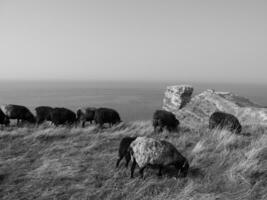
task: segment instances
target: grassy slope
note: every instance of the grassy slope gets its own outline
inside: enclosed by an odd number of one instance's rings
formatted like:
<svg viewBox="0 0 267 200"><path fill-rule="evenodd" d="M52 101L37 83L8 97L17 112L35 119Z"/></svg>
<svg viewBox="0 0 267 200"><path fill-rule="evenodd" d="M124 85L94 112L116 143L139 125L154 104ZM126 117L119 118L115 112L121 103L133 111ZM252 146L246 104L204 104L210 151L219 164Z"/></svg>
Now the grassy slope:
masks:
<svg viewBox="0 0 267 200"><path fill-rule="evenodd" d="M210 131L205 127L198 128L186 127L181 127L180 133L164 133L156 135L152 133L150 122L133 122L99 132L95 127L81 128L55 128L43 127L37 128L10 128L0 132L0 200L8 199L12 200L19 199L70 199L74 200L81 199L193 199L201 200L222 199L267 199L267 127L244 127L252 135L242 136L234 135L226 131ZM177 179L172 176L173 169L169 169L162 178L158 178L154 169L145 170L145 180L140 179L136 170L135 179L129 179L130 171L123 166L124 160L121 164L120 169L115 169L118 145L121 138L127 135L145 135L168 140L174 144L180 152L189 159L191 167L189 177L182 179Z"/></svg>

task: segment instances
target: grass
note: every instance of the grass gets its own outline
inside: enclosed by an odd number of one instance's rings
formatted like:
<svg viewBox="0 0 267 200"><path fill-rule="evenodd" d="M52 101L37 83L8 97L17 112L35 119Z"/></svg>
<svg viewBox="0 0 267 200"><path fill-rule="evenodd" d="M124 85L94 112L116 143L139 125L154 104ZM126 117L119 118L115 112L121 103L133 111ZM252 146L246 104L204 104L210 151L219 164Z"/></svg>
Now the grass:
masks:
<svg viewBox="0 0 267 200"><path fill-rule="evenodd" d="M205 126L197 128L183 125L178 133L171 133L165 132L155 135L150 121L135 121L108 129L100 130L93 126L89 126L85 128L73 128L65 127L55 128L47 126L42 126L38 128L33 127L9 128L1 130L0 135L0 200L7 200L26 199L24 200L38 199L47 200L51 199L64 200L124 199L151 199L155 200L164 199L168 200L179 199L194 200L237 199L244 200L248 199L267 200L267 127L261 126L248 126L244 127L245 132L250 134L236 135L224 130L215 130L211 131ZM125 169L123 160L119 169L115 169L118 147L121 138L125 136L135 136L138 135L145 135L156 138L167 140L174 144L181 153L188 158L190 165L190 171L187 178L175 178L173 169L167 169L161 178L156 176L157 171L151 169L145 170L145 180L139 178L137 170L134 179L130 179L130 169Z"/></svg>

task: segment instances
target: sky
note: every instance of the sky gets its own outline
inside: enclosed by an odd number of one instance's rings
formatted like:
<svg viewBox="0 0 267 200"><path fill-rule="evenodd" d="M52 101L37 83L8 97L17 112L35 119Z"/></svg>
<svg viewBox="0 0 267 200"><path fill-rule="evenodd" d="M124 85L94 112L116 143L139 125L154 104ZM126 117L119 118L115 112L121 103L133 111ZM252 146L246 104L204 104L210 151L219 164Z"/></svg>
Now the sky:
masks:
<svg viewBox="0 0 267 200"><path fill-rule="evenodd" d="M136 0L132 1L122 0L95 0L71 0L0 0L0 80L63 80L86 81L95 80L132 81L205 81L249 83L267 83L267 1L253 0L216 0L183 0L177 1L163 0Z"/></svg>

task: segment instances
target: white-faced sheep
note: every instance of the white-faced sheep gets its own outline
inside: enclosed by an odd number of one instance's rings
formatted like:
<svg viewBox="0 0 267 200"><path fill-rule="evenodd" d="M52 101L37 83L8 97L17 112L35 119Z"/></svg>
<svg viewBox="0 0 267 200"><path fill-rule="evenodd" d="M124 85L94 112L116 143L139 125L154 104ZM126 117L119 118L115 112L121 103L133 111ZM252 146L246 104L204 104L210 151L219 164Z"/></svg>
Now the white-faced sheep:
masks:
<svg viewBox="0 0 267 200"><path fill-rule="evenodd" d="M166 141L162 140L157 140L152 138L144 137L137 137L131 144L129 149L133 163L131 169L131 178L133 178L134 171L137 163L140 169L139 172L142 178L144 170L147 166L154 166L159 168L158 176L162 176L162 168L167 166L174 165L178 171L178 175L185 177L188 174L189 164L186 158L182 156L174 146L170 143Z"/></svg>

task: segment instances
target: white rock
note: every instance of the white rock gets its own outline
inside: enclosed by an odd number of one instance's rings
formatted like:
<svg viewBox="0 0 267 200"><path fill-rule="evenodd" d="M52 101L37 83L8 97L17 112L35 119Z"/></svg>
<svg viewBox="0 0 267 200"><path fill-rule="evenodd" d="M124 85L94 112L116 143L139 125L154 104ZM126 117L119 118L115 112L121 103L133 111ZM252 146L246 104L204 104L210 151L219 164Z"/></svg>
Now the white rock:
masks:
<svg viewBox="0 0 267 200"><path fill-rule="evenodd" d="M199 125L207 124L210 116L213 112L217 111L221 111L229 113L235 115L239 120L243 124L267 124L267 109L253 102L246 98L238 96L232 93L228 92L220 92L212 90L207 90L193 97L187 105L182 109L177 109L179 102L177 104L176 99L180 96L173 93L172 86L170 91L167 90L165 93L163 109L173 112L182 124Z"/></svg>
<svg viewBox="0 0 267 200"><path fill-rule="evenodd" d="M168 86L165 92L165 94L163 102L163 109L173 112L178 110L182 108L189 102L190 102L193 91L193 87L189 85L177 85L173 86Z"/></svg>

